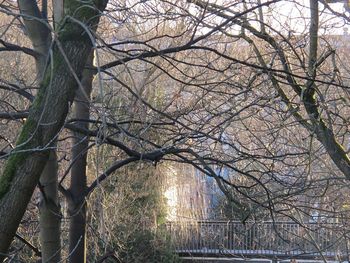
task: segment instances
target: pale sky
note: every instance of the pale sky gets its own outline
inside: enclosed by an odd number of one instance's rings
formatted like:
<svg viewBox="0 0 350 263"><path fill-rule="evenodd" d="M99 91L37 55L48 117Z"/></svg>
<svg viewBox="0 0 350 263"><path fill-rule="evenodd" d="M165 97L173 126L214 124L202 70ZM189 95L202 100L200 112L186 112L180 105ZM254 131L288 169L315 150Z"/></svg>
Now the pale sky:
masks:
<svg viewBox="0 0 350 263"><path fill-rule="evenodd" d="M270 9L271 22L274 28L280 28L283 30L284 26L293 30L298 33L304 33L308 28L308 22L310 21L303 19L310 17L309 0L298 0L296 4L285 1L280 2L274 6L278 7L273 10ZM319 5L320 9L324 11L320 18L320 28L322 28L320 31L321 34L343 34L344 30L344 27L349 27L342 18L337 18L327 10L323 9L323 5L320 3ZM342 3L338 3L336 4L330 4L330 7L337 12L342 13L345 11ZM280 24L279 24L275 21L280 21ZM266 7L265 10L269 10Z"/></svg>
<svg viewBox="0 0 350 263"><path fill-rule="evenodd" d="M272 26L274 29L278 30L282 33L287 33L291 30L295 31L296 34L306 33L309 29L309 19L304 19L310 17L309 0L290 0L288 1L282 1L272 5L269 7L263 7L265 14L265 22ZM321 11L323 11L320 17L320 34L344 34L344 28L350 28L350 25L345 23L344 19L338 18L329 11L324 9L324 7L320 2L319 7ZM337 3L329 5L335 12L344 13L343 3ZM219 4L223 4L232 6L235 2L231 0L213 0L209 2ZM248 3L256 3L256 0L245 1ZM260 0L266 2L270 0Z"/></svg>

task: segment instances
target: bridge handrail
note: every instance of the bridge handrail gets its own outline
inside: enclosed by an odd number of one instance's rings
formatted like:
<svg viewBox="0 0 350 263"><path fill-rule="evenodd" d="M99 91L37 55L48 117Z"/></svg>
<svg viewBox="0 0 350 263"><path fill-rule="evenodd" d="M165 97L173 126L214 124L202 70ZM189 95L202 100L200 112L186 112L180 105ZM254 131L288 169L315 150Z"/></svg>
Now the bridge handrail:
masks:
<svg viewBox="0 0 350 263"><path fill-rule="evenodd" d="M268 252L274 254L303 254L336 256L348 254L349 246L347 232L344 232L345 226L339 223L325 222L313 222L299 223L287 221L264 221L258 222L250 221L243 225L240 221L206 220L188 220L177 222L168 222L167 227L177 250L186 251L199 251L203 250L212 251L255 251Z"/></svg>

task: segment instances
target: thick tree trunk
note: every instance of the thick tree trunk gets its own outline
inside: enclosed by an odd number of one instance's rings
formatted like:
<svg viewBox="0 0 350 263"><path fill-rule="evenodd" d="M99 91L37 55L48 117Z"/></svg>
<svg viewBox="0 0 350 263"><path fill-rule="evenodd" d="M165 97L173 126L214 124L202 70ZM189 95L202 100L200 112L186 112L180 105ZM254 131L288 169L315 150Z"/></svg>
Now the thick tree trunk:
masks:
<svg viewBox="0 0 350 263"><path fill-rule="evenodd" d="M48 161L40 177L40 183L42 187L41 192L41 199L39 209L39 224L41 251L42 252L41 261L51 263L58 263L61 259L61 218L59 201L58 190L58 164L56 151L52 150ZM63 0L56 0L52 2L54 17L54 28L57 29L59 24L63 17ZM40 66L37 68L39 78L45 74L46 59L44 65L37 63ZM51 38L47 40L49 45L51 45ZM45 51L47 55L49 50Z"/></svg>
<svg viewBox="0 0 350 263"><path fill-rule="evenodd" d="M52 0L53 16L53 25L55 30L57 30L58 29L61 22L64 16L64 0Z"/></svg>
<svg viewBox="0 0 350 263"><path fill-rule="evenodd" d="M40 214L39 218L40 234L41 249L42 257L42 262L51 263L55 263L60 262L61 258L61 245L60 234L61 236L60 227L61 219L60 208L58 200L58 175L57 177L58 168L57 157L54 149L50 154L49 158L43 171L40 178L40 182L42 189L42 193L41 200L39 208Z"/></svg>
<svg viewBox="0 0 350 263"><path fill-rule="evenodd" d="M68 111L69 103L73 101L76 84L76 76L80 77L87 58L91 51L91 40L81 25L68 19L59 34L58 43L54 47L51 63L44 77L38 94L32 106L27 120L23 127L18 139L16 147L7 162L0 180L0 262L4 259L29 201L38 182L41 173L49 156L49 150L62 127ZM98 12L86 2L71 0L64 3L68 14L85 23L89 21L87 27L95 27L98 22ZM96 1L97 5L101 10L105 8L106 0L101 3Z"/></svg>
<svg viewBox="0 0 350 263"><path fill-rule="evenodd" d="M0 216L1 220L0 229L0 251L5 254L14 235L37 183L40 175L48 158L48 150L52 143L56 138L63 124L68 111L69 102L74 96L75 81L67 66L61 62L56 68L49 86L50 80L41 90L33 104L29 117L24 125L17 143L18 146L7 162L5 170L1 178L0 185ZM81 42L74 41L70 41L66 43L62 43L67 56L76 61L71 61L74 71L79 74L91 49L90 45L81 46ZM57 49L54 53L60 53Z"/></svg>
<svg viewBox="0 0 350 263"><path fill-rule="evenodd" d="M45 68L47 63L47 58L48 52L50 48L52 39L51 34L46 18L43 18L41 13L36 2L32 0L18 0L18 4L22 15L25 26L26 32L32 43L34 50L40 55L36 57L36 67L37 71L38 81L40 81L44 75Z"/></svg>
<svg viewBox="0 0 350 263"><path fill-rule="evenodd" d="M55 150L52 150L48 161L40 177L40 182L42 186L41 200L39 210L39 217L40 239L42 255L42 262L54 263L59 262L61 258L60 253L61 249L60 238L61 233L60 230L60 209L59 207L57 186L58 180L58 165ZM31 40L35 51L39 54L35 59L36 63L37 81L40 82L44 76L47 63L47 59L52 40L48 25L47 17L42 17L42 13L39 9L36 1L27 1L19 0L18 2L24 22L27 34ZM55 1L54 5L55 9L62 10L63 1ZM62 15L57 18L62 20ZM58 6L60 2L61 6Z"/></svg>
<svg viewBox="0 0 350 263"><path fill-rule="evenodd" d="M86 262L86 240L85 236L86 226L86 215L85 194L87 186L87 178L86 173L87 159L88 137L79 133L73 133L73 138L72 142L73 146L72 151L72 160L74 163L71 169L71 176L70 193L72 197L68 204L69 205L68 210L70 216L69 237L69 253L70 255L69 262L74 263L82 263ZM90 96L92 87L92 81L94 75L92 71L87 69L83 71L82 80L82 89L78 89L73 110L73 116L78 119L89 119L90 114L89 111ZM88 126L88 122L77 122L74 124L87 130ZM92 67L93 56L93 52L91 52L87 62L87 68Z"/></svg>
<svg viewBox="0 0 350 263"><path fill-rule="evenodd" d="M39 210L39 217L40 239L42 255L42 262L54 263L59 262L61 258L60 253L61 248L60 239L60 209L58 205L58 193L57 189L58 177L58 165L55 150L51 150L50 157L40 177L40 182L42 186L41 200ZM27 34L31 40L34 49L38 54L35 58L36 63L37 81L40 83L45 73L49 51L52 39L51 37L46 14L43 18L43 12L40 12L38 5L35 1L19 0L18 3L24 22ZM63 1L55 1L54 6L57 13L61 12L63 5ZM57 19L62 19L62 15L60 16L57 15ZM47 6L43 6L43 10L47 8Z"/></svg>

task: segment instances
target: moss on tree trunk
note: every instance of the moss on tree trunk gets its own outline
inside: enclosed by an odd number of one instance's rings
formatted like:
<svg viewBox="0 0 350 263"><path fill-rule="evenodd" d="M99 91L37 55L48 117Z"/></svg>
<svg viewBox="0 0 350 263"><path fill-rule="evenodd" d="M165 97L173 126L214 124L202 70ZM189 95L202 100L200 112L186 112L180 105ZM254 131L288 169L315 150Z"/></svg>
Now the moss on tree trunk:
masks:
<svg viewBox="0 0 350 263"><path fill-rule="evenodd" d="M0 263L4 258L18 227L27 205L38 182L41 173L48 158L50 147L55 140L63 125L68 112L69 106L73 100L77 84L72 69L76 76L80 76L92 47L91 42L87 35L86 30L97 25L99 11L92 3L74 1L66 1L68 13L75 19L68 17L62 27L58 38L61 48L55 45L53 49L53 56L47 69L38 94L32 106L27 120L22 129L17 142L17 146L6 164L3 174L0 178L0 216L1 220L0 227ZM100 1L99 7L105 8L106 1ZM80 21L86 25L85 27L75 21ZM68 38L66 32L75 37ZM64 59L69 57L69 62ZM65 52L63 56L61 51Z"/></svg>

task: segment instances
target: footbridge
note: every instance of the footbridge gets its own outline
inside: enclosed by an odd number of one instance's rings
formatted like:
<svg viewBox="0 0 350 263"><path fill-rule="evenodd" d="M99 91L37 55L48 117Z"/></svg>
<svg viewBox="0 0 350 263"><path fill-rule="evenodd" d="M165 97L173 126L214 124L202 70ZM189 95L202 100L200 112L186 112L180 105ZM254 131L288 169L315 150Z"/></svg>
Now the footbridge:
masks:
<svg viewBox="0 0 350 263"><path fill-rule="evenodd" d="M266 260L275 262L280 261L291 262L302 261L306 262L321 261L349 261L350 248L348 226L337 223L307 223L303 224L292 222L249 222L245 224L234 221L186 221L184 222L168 222L167 228L177 253L183 258L227 258L236 259L235 261L246 259L255 260Z"/></svg>

